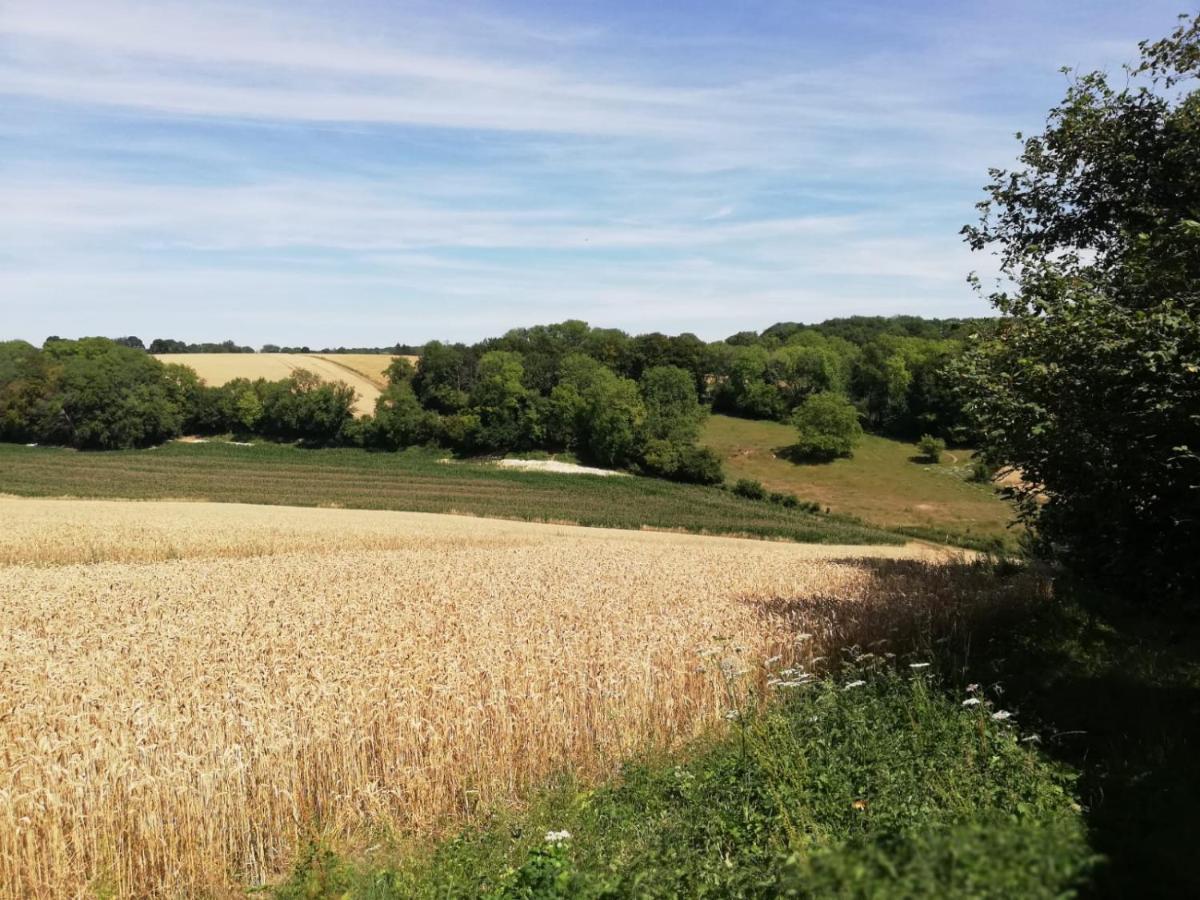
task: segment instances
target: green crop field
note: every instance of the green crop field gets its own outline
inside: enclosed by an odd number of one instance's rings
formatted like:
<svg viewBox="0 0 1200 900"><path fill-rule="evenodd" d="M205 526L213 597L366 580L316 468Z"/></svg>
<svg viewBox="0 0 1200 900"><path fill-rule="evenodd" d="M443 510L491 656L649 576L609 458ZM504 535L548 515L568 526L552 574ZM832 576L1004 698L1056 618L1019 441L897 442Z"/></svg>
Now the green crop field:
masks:
<svg viewBox="0 0 1200 900"><path fill-rule="evenodd" d="M172 443L154 449L89 453L62 449L0 444L0 493L28 496L69 496L99 498L184 499L303 506L328 506L461 514L620 528L657 528L825 543L899 543L903 538L879 529L742 498L725 491L646 478L609 478L512 471L475 463L440 462L438 454L420 449L396 453L373 453L355 449L308 450L276 444Z"/></svg>
<svg viewBox="0 0 1200 900"><path fill-rule="evenodd" d="M721 455L730 479L747 478L761 481L770 490L791 492L838 513L854 516L879 527L893 529L902 528L937 540L1003 540L1007 545L1015 541L1014 531L1008 527L1014 512L991 485L969 482L970 450L949 450L938 465L914 461L914 445L868 434L851 457L824 464L796 464L776 453L795 442L796 430L782 423L714 415L708 420L701 441Z"/></svg>

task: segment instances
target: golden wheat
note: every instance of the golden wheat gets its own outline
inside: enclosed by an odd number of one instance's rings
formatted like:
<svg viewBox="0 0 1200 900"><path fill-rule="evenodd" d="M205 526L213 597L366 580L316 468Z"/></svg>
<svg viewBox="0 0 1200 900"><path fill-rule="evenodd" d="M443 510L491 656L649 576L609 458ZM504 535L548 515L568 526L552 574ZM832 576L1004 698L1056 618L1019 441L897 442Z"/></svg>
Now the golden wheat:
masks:
<svg viewBox="0 0 1200 900"><path fill-rule="evenodd" d="M391 357L385 356L364 360L362 355L330 355L287 353L191 353L187 354L160 354L155 357L163 362L181 364L190 367L208 384L218 386L237 378L279 380L290 376L299 369L309 370L326 382L342 382L356 390L355 413L373 413L375 402L386 382L382 375L381 360L390 363Z"/></svg>
<svg viewBox="0 0 1200 900"><path fill-rule="evenodd" d="M792 652L802 615L780 599L861 597L873 576L844 557L929 555L919 548L826 547L401 513L202 504L0 499L0 887L8 896L70 896L105 890L120 896L225 895L243 884L278 877L306 835L354 844L380 834L430 834L519 793L567 764L588 778L639 748L671 745L718 721L729 702L719 660L736 659L765 679L756 659Z"/></svg>

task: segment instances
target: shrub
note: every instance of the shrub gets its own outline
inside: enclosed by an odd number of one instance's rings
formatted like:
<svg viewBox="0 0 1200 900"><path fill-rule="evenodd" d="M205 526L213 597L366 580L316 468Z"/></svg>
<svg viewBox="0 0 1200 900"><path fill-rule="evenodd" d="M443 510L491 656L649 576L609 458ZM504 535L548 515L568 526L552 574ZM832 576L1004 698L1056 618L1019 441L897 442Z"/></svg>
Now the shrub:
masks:
<svg viewBox="0 0 1200 900"><path fill-rule="evenodd" d="M940 462L941 454L945 451L946 445L944 440L933 436L929 434L923 434L917 443L918 456L924 461L932 463L936 463Z"/></svg>
<svg viewBox="0 0 1200 900"><path fill-rule="evenodd" d="M720 484L724 479L723 465L719 456L709 448L688 444L680 444L665 440L649 440L643 455L644 470L655 475L677 481L701 484Z"/></svg>
<svg viewBox="0 0 1200 900"><path fill-rule="evenodd" d="M792 450L793 455L801 459L815 461L826 461L852 455L853 448L860 442L863 434L857 411L847 398L839 394L825 392L812 395L796 410L792 420L798 431L798 439Z"/></svg>
<svg viewBox="0 0 1200 900"><path fill-rule="evenodd" d="M739 479L734 485L732 489L735 494L742 497L754 500L766 500L768 497L768 492L762 483L756 480L750 479Z"/></svg>
<svg viewBox="0 0 1200 900"><path fill-rule="evenodd" d="M802 501L795 494L788 492L771 492L768 498L770 502L787 508L798 509L812 513L820 513L820 505L812 501Z"/></svg>
<svg viewBox="0 0 1200 900"><path fill-rule="evenodd" d="M969 480L978 483L987 483L991 481L994 475L994 469L986 461L982 456L977 454L973 456L970 469Z"/></svg>

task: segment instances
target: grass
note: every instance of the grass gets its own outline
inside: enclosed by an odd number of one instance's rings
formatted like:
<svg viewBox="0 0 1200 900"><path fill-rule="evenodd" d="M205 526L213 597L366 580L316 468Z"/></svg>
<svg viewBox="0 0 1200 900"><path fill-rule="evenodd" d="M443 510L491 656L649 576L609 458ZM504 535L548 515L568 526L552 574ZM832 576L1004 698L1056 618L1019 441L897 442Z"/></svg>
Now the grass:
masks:
<svg viewBox="0 0 1200 900"><path fill-rule="evenodd" d="M1200 895L1194 846L1200 818L1200 621L1114 605L1060 584L1053 599L1022 603L970 630L932 641L928 653L811 684L684 753L636 760L598 790L565 782L549 789L524 812L496 816L431 849L388 858L340 857L328 849L311 848L278 897L430 897L463 896L502 898L709 896L776 897L1183 897ZM553 829L570 831L571 840L550 844L544 835ZM929 670L910 670L907 659L930 659ZM936 635L950 619L924 633Z"/></svg>
<svg viewBox="0 0 1200 900"><path fill-rule="evenodd" d="M970 450L948 450L939 464L915 462L915 445L867 434L851 459L841 459L825 464L797 464L775 454L795 441L795 429L782 423L714 415L707 422L701 440L723 458L729 477L760 480L769 490L790 492L838 513L854 516L878 527L900 530L924 539L980 545L993 544L998 540L1011 549L1015 544L1015 533L1007 527L1014 514L991 486L968 481Z"/></svg>
<svg viewBox="0 0 1200 900"><path fill-rule="evenodd" d="M374 897L606 898L891 896L1061 897L1085 879L1092 860L1069 772L1021 744L1019 730L948 698L928 678L884 672L850 673L810 684L758 715L748 714L727 736L696 744L684 757L643 759L629 764L612 782L593 791L565 779L518 816L500 815L424 854L415 854L395 864L349 863L325 849L310 847L291 879L275 892L279 900L337 896Z"/></svg>
<svg viewBox="0 0 1200 900"><path fill-rule="evenodd" d="M880 529L745 499L721 490L644 478L605 478L505 470L480 464L439 462L439 454L423 450L375 454L355 449L309 450L267 443L247 447L218 443L196 444L173 443L151 450L84 453L63 449L0 444L0 492L23 496L61 496L144 499L183 499L297 506L330 506L460 514L621 528L650 528L823 543L899 543L905 539Z"/></svg>
<svg viewBox="0 0 1200 900"><path fill-rule="evenodd" d="M1064 588L1065 601L1046 606L977 648L966 676L1002 686L1009 707L1019 711L1026 728L1039 734L1041 754L1080 771L1077 793L1085 811L1092 848L1104 857L1087 894L1100 898L1200 896L1200 871L1195 858L1195 836L1200 833L1200 661L1200 623L1195 618L1127 607Z"/></svg>

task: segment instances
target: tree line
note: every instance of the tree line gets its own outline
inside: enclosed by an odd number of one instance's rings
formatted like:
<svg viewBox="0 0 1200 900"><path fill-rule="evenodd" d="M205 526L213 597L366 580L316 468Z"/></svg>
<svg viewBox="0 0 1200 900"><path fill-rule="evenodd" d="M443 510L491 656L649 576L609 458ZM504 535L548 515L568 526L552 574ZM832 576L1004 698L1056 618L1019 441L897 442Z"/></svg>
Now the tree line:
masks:
<svg viewBox="0 0 1200 900"><path fill-rule="evenodd" d="M236 379L218 387L204 384L189 367L161 361L143 351L137 338L48 339L41 349L17 340L0 345L0 440L60 444L86 449L145 447L184 433L257 435L274 439L386 449L433 443L463 454L566 450L589 462L691 482L714 483L723 479L718 457L696 443L709 409L740 415L798 421L813 458L847 453L860 418L879 430L933 429L961 439L961 411L948 402L935 368L962 348L960 333L972 323L857 317L811 326L785 323L708 344L694 335L628 334L575 321L516 329L472 345L431 342L419 348L418 365L396 358L372 416L355 417L353 390L302 371L279 381ZM175 343L178 352L207 345Z"/></svg>
<svg viewBox="0 0 1200 900"><path fill-rule="evenodd" d="M399 343L389 347L344 347L312 349L308 346L284 346L268 343L261 346L257 351L251 346L239 345L232 341L191 343L170 338L155 338L148 347L138 336L126 336L113 339L119 344L158 355L189 353L306 353L336 354L340 353L394 355L417 355L419 347ZM47 341L63 340L59 337L51 336Z"/></svg>
<svg viewBox="0 0 1200 900"><path fill-rule="evenodd" d="M622 377L583 353L566 354L547 391L530 388L521 354L510 351L484 351L466 367L466 352L435 343L425 348L428 361L416 368L400 357L388 369L389 384L377 402L374 415L354 416L354 389L340 383L325 383L304 369L281 381L235 379L217 387L204 384L190 367L163 362L142 351L106 338L49 341L40 349L20 340L0 343L0 440L57 444L86 449L120 449L149 446L185 433L253 435L312 444L394 449L421 444L437 444L465 454L543 449L572 451L587 461L701 483L723 481L719 458L695 444L704 415L691 374L675 366L648 367L638 381Z"/></svg>

